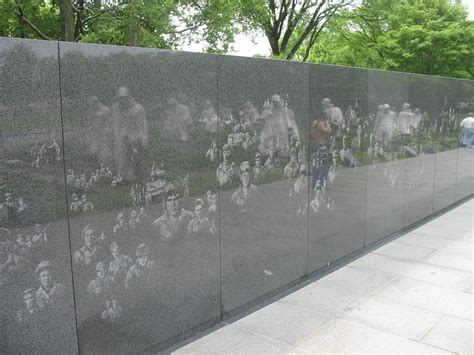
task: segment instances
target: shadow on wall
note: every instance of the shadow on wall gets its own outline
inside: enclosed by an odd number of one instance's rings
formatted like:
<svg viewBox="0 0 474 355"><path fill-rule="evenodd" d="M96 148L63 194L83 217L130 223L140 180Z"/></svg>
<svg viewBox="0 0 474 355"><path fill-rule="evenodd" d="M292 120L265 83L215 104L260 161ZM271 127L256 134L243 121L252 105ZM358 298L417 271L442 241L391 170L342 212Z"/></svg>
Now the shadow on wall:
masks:
<svg viewBox="0 0 474 355"><path fill-rule="evenodd" d="M367 70L133 48L5 39L0 39L0 122L1 129L0 186L3 197L0 206L0 282L2 331L0 352L139 352L183 334L301 278L472 193L466 169L472 169L472 150L468 150L474 129L474 82Z"/></svg>

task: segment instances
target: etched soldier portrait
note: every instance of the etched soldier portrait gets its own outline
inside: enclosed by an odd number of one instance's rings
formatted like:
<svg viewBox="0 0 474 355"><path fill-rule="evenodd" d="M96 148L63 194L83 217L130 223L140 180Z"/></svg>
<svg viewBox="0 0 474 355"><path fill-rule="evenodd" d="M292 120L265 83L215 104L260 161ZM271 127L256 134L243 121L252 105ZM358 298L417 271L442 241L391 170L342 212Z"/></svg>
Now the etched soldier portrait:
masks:
<svg viewBox="0 0 474 355"><path fill-rule="evenodd" d="M121 253L121 249L119 245L116 241L113 241L110 246L110 251L113 259L109 263L108 272L118 283L124 280L129 269L133 264L132 258L128 256Z"/></svg>
<svg viewBox="0 0 474 355"><path fill-rule="evenodd" d="M236 168L234 163L230 161L231 147L228 143L223 146L223 160L218 167L216 176L220 186L222 186L233 181L235 178L236 172Z"/></svg>
<svg viewBox="0 0 474 355"><path fill-rule="evenodd" d="M128 239L129 233L129 225L128 225L123 212L120 212L117 216L117 224L114 226L113 231L114 236L119 240L124 240Z"/></svg>
<svg viewBox="0 0 474 355"><path fill-rule="evenodd" d="M81 211L82 207L82 202L77 194L78 193L73 193L72 198L72 203L71 201L69 210L72 212L76 212Z"/></svg>
<svg viewBox="0 0 474 355"><path fill-rule="evenodd" d="M92 212L94 209L92 202L88 201L86 194L83 194L81 199L82 205L81 207L83 212L85 213L90 212Z"/></svg>
<svg viewBox="0 0 474 355"><path fill-rule="evenodd" d="M162 216L153 221L152 225L158 233L160 239L166 241L176 239L185 236L187 231L187 227L189 223L194 216L192 212L188 211L181 207L180 202L180 196L173 186L169 186L164 195L163 200L165 210Z"/></svg>
<svg viewBox="0 0 474 355"><path fill-rule="evenodd" d="M103 262L98 262L95 270L96 274L96 278L90 281L87 287L87 292L92 295L97 295L107 293L111 291L115 283L114 277L107 273L105 266Z"/></svg>
<svg viewBox="0 0 474 355"><path fill-rule="evenodd" d="M47 260L40 263L35 270L35 274L38 281L39 285L35 293L36 302L39 309L47 308L49 306L61 301L65 294L65 288L63 284L56 281L52 273L51 262Z"/></svg>
<svg viewBox="0 0 474 355"><path fill-rule="evenodd" d="M22 292L21 298L22 300L22 307L17 311L16 316L16 321L21 324L30 324L36 322L38 318L39 309L37 304L35 301L35 288L28 288Z"/></svg>
<svg viewBox="0 0 474 355"><path fill-rule="evenodd" d="M112 299L114 300L107 300L105 304L106 308L101 314L101 318L109 322L113 322L117 321L122 318L123 313L123 309L121 305L120 306L117 299Z"/></svg>
<svg viewBox="0 0 474 355"><path fill-rule="evenodd" d="M295 148L291 148L290 153L290 159L289 163L285 166L284 171L284 177L289 178L294 178L298 176L299 170L299 165Z"/></svg>
<svg viewBox="0 0 474 355"><path fill-rule="evenodd" d="M274 147L273 145L269 147L269 154L267 160L265 161L264 166L267 171L270 171L274 172L279 165L280 162Z"/></svg>
<svg viewBox="0 0 474 355"><path fill-rule="evenodd" d="M78 250L74 253L73 258L75 263L80 266L89 266L97 257L99 253L99 249L96 243L94 235L94 231L90 225L86 225L82 231L82 237L84 241L84 245Z"/></svg>
<svg viewBox="0 0 474 355"><path fill-rule="evenodd" d="M232 194L231 201L236 204L240 211L246 211L250 205L254 202L257 196L258 192L258 188L250 182L250 165L248 161L244 161L240 166L240 187Z"/></svg>
<svg viewBox="0 0 474 355"><path fill-rule="evenodd" d="M156 267L156 263L148 258L149 256L149 246L143 243L137 247L136 252L136 257L135 262L130 268L127 273L125 281L125 288L133 292L140 292L140 291L148 288L152 288L156 281L157 273Z"/></svg>
<svg viewBox="0 0 474 355"><path fill-rule="evenodd" d="M197 199L195 202L194 214L194 218L189 222L187 230L188 234L192 235L199 234L214 234L215 230L215 226L213 226L208 217L204 215L205 211L204 206L204 201L201 199Z"/></svg>

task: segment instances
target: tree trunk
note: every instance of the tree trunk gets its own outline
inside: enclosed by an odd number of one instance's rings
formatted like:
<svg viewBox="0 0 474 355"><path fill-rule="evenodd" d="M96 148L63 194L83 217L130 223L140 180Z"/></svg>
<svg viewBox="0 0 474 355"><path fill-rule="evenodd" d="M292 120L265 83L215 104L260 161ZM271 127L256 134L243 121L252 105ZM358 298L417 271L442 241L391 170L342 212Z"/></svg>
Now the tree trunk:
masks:
<svg viewBox="0 0 474 355"><path fill-rule="evenodd" d="M61 27L61 40L63 41L74 42L75 40L74 36L75 32L75 28L74 13L72 9L68 0L60 0L60 5Z"/></svg>
<svg viewBox="0 0 474 355"><path fill-rule="evenodd" d="M129 14L128 35L128 46L138 46L138 24L132 0L128 0Z"/></svg>

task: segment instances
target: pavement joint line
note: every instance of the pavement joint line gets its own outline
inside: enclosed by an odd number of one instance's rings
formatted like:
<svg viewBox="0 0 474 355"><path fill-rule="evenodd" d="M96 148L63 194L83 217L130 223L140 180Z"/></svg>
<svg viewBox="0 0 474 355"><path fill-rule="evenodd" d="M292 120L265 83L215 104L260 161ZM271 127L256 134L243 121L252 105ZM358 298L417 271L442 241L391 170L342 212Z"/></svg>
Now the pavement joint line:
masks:
<svg viewBox="0 0 474 355"><path fill-rule="evenodd" d="M319 328L315 330L309 334L303 337L295 344L295 348L297 348L298 350L299 345L303 343L305 341L309 339L318 333L322 332L325 328L329 327L329 325L340 319L336 317L332 317L329 321L325 323Z"/></svg>
<svg viewBox="0 0 474 355"><path fill-rule="evenodd" d="M234 327L239 328L237 329L243 330L245 331L266 339L269 340L271 340L280 344L294 348L296 351L296 347L294 345L284 342L280 340L261 333L255 331L247 328L238 324L234 324Z"/></svg>
<svg viewBox="0 0 474 355"><path fill-rule="evenodd" d="M462 292L466 292L465 291L461 289L457 289L452 287L438 284L423 280L417 279L417 278L398 275L390 272L384 272L392 276L398 277L414 281L421 282L428 284L428 285L442 288L454 291ZM361 270L371 270L369 271L378 270L375 268L357 267L353 267L353 268ZM460 270L456 270L454 271L458 271Z"/></svg>
<svg viewBox="0 0 474 355"><path fill-rule="evenodd" d="M421 265L425 265L438 267L443 269L455 271L465 273L473 273L473 271L466 270L462 269L459 269L443 265L434 264L426 262L424 262L420 260L416 260L401 258L396 257L388 255L371 252L372 253L370 253L366 255L374 254L392 259L393 260L408 263L416 263ZM371 267L359 267L355 266L355 268L363 269L363 268L371 270L378 270L378 269ZM389 274L391 273L389 272L385 272ZM360 259L356 259L358 260L362 259L361 257Z"/></svg>
<svg viewBox="0 0 474 355"><path fill-rule="evenodd" d="M454 354L459 354L455 351L450 349L443 348L439 346L427 343L423 341L426 336L435 328L442 319L447 317L449 316L447 315L443 315L443 317L439 319L421 339L419 342L423 344L437 348L441 350L450 352ZM448 317L451 317L461 319L463 319L462 318L451 316Z"/></svg>

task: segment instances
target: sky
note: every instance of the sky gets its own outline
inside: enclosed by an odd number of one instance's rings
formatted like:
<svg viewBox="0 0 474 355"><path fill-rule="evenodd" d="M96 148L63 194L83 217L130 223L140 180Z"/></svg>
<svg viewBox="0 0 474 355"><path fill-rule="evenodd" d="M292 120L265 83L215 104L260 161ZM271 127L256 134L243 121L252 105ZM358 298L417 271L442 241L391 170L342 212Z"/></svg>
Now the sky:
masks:
<svg viewBox="0 0 474 355"><path fill-rule="evenodd" d="M258 54L261 55L270 55L270 47L266 38L262 35L253 38L249 36L245 35L238 35L233 45L233 49L227 54L233 55L251 57ZM185 46L184 45L182 49L186 51L199 52L203 51L203 45L199 43L193 43L193 44ZM468 7L469 13L469 19L474 21L474 0L462 0L462 3Z"/></svg>

